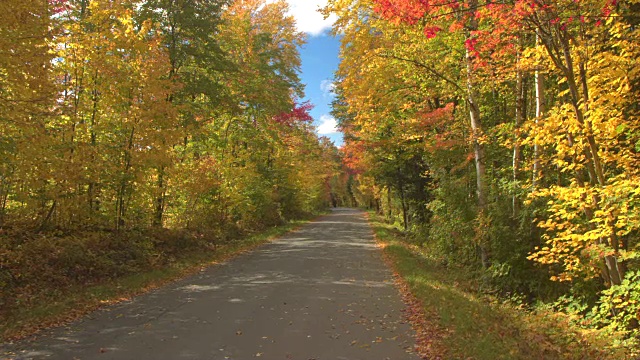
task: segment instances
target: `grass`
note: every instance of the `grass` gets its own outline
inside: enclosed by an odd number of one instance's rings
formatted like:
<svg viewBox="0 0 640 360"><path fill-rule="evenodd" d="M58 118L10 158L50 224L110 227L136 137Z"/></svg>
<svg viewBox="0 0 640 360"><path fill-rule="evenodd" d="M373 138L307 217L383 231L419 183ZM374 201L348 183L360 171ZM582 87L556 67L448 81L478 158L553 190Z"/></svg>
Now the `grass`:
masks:
<svg viewBox="0 0 640 360"><path fill-rule="evenodd" d="M209 252L198 251L190 253L168 266L125 276L92 286L76 286L62 290L43 291L38 299L32 299L27 303L14 309L0 319L0 343L17 339L32 335L43 329L63 324L76 319L102 306L119 302L148 291L197 272L206 267L220 263L241 253L249 251L261 245L302 225L305 221L292 221L287 224L270 228L265 231L219 246Z"/></svg>
<svg viewBox="0 0 640 360"><path fill-rule="evenodd" d="M630 359L629 355L611 346L616 341L593 331L588 332L571 326L566 315L542 311L529 311L508 302L474 291L477 287L467 270L450 266L446 267L431 257L422 249L413 245L401 232L372 215L370 221L385 256L398 276L410 308L409 313L421 315L409 317L417 331L419 352L426 358L435 359Z"/></svg>

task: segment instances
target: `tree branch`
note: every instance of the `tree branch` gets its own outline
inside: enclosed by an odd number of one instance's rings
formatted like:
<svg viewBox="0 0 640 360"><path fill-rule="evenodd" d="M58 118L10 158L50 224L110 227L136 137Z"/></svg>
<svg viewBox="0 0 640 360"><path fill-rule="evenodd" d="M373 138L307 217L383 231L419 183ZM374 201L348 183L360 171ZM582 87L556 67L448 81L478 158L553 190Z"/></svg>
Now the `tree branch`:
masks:
<svg viewBox="0 0 640 360"><path fill-rule="evenodd" d="M395 55L389 54L376 54L376 56L384 58L388 58L406 62L410 63L418 67L426 70L431 74L444 81L454 86L459 92L465 93L465 89L461 88L456 82L450 79L444 75L435 70L431 67L426 64L420 62L416 60L404 58Z"/></svg>

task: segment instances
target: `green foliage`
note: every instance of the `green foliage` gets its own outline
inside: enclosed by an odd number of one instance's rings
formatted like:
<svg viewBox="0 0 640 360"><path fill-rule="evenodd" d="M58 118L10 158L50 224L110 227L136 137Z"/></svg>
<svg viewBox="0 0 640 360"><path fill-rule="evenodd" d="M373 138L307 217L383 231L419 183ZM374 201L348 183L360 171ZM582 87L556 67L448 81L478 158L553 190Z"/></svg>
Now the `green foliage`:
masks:
<svg viewBox="0 0 640 360"><path fill-rule="evenodd" d="M469 199L465 191L460 191L459 180L444 178L440 180L441 185L435 192L435 199L429 203L428 208L433 213L429 226L429 236L424 242L429 243L428 248L432 248L447 259L447 263L469 263L475 261L476 251L473 241L474 232L473 225L474 214L473 210L473 202Z"/></svg>
<svg viewBox="0 0 640 360"><path fill-rule="evenodd" d="M514 304L511 300L505 301L482 292L482 285L475 276L464 267L443 265L438 256L430 250L411 245L411 238L404 235L392 226L379 222L380 218L374 218L372 222L377 238L383 245L384 252L390 259L394 268L408 285L412 295L416 297L426 316L427 328L419 328L418 333L426 333L430 340L425 350L419 342L417 351L425 351L428 357L494 359L615 359L630 358L636 352L633 348L620 343L620 334L598 330L583 330L571 316L540 308L528 312L521 304ZM447 353L433 352L444 349Z"/></svg>
<svg viewBox="0 0 640 360"><path fill-rule="evenodd" d="M640 331L637 324L640 320L640 271L633 272L628 272L625 278L620 285L615 285L603 291L597 306L593 308L590 318L596 323L598 327L602 327L611 332L615 332L627 334L628 339L625 343L626 346L637 348L640 344Z"/></svg>

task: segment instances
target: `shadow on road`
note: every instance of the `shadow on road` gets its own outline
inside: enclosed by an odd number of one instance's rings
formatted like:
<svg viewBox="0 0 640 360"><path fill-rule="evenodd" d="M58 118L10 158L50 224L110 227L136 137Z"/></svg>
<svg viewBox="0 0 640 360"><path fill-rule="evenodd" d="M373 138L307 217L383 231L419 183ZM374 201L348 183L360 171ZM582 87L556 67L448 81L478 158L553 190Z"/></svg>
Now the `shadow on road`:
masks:
<svg viewBox="0 0 640 360"><path fill-rule="evenodd" d="M413 345L409 326L402 321L403 306L395 289L388 269L383 265L371 231L362 213L358 210L337 208L331 213L253 252L241 256L225 264L206 269L200 273L122 304L101 310L82 320L67 327L52 330L35 340L8 345L0 353L11 359L250 359L256 357L264 359L418 359L411 352Z"/></svg>

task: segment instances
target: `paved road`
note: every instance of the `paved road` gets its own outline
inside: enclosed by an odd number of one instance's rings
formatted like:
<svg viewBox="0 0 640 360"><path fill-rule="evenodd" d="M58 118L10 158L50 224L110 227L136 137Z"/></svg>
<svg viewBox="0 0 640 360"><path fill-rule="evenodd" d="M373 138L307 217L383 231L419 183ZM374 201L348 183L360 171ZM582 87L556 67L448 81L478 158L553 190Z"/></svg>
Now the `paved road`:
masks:
<svg viewBox="0 0 640 360"><path fill-rule="evenodd" d="M401 310L403 305L372 238L372 233L360 211L348 209L337 209L330 214L257 250L130 301L98 311L70 326L52 330L32 341L0 346L0 355L10 359L137 359L235 359L312 360L373 359L414 360L412 332L409 325L403 322Z"/></svg>

